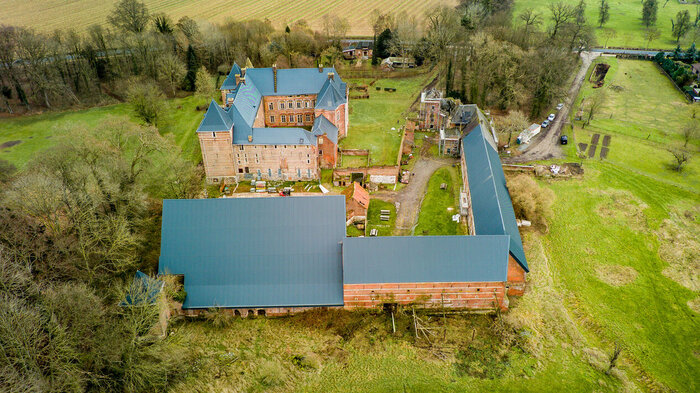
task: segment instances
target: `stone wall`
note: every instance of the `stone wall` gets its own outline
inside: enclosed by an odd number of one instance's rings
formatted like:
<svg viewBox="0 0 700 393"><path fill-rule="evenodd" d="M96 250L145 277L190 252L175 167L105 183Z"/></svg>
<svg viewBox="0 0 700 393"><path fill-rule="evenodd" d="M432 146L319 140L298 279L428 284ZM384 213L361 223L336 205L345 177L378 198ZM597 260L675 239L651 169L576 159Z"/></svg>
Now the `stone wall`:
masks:
<svg viewBox="0 0 700 393"><path fill-rule="evenodd" d="M233 148L237 179L252 178L258 178L258 172L261 179L268 180L303 180L318 179L320 175L316 147L311 145L234 145Z"/></svg>
<svg viewBox="0 0 700 393"><path fill-rule="evenodd" d="M236 176L236 169L234 165L231 132L199 132L198 135L206 175L208 180L217 182L223 179Z"/></svg>
<svg viewBox="0 0 700 393"><path fill-rule="evenodd" d="M428 308L450 308L484 310L500 308L505 311L508 307L508 301L505 295L505 282L449 282L445 283L387 283L365 284L344 284L344 301L346 309L379 307L385 303L414 304Z"/></svg>

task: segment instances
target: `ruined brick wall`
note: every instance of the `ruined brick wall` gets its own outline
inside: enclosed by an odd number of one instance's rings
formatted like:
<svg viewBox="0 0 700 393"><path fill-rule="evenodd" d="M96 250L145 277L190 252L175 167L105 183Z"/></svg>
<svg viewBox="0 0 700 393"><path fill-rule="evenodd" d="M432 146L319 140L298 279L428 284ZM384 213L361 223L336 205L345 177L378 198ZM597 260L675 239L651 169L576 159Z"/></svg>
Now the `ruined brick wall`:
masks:
<svg viewBox="0 0 700 393"><path fill-rule="evenodd" d="M365 177L374 175L379 176L385 176L389 177L392 176L398 179L400 167L398 166L375 166L371 167L340 168L334 169L333 176L334 185L339 186L345 186L350 184L351 177L353 173L362 173Z"/></svg>
<svg viewBox="0 0 700 393"><path fill-rule="evenodd" d="M522 296L524 293L525 288L526 272L511 255L509 255L507 280L508 290L507 295Z"/></svg>
<svg viewBox="0 0 700 393"><path fill-rule="evenodd" d="M422 129L439 129L441 121L440 110L440 102L429 102L421 102L420 118L420 122L419 127Z"/></svg>
<svg viewBox="0 0 700 393"><path fill-rule="evenodd" d="M232 177L236 175L236 171L233 158L232 140L231 132L200 132L198 135L206 176L209 181L219 181L223 178Z"/></svg>
<svg viewBox="0 0 700 393"><path fill-rule="evenodd" d="M314 109L317 95L296 95L292 96L264 96L262 108L264 110L265 126L270 127L298 127L300 126L311 127L315 118L314 113ZM299 121L299 116L301 116L301 121Z"/></svg>
<svg viewBox="0 0 700 393"><path fill-rule="evenodd" d="M259 177L266 180L303 180L318 179L320 175L316 147L311 145L233 145L233 151L238 179L243 179L247 173L254 178Z"/></svg>
<svg viewBox="0 0 700 393"><path fill-rule="evenodd" d="M505 295L505 282L449 282L447 283L387 283L365 284L344 284L344 301L346 309L379 307L384 303L415 304L425 307L439 307L469 309L494 309L499 308L505 311L508 307L508 301Z"/></svg>
<svg viewBox="0 0 700 393"><path fill-rule="evenodd" d="M317 137L318 144L319 158L319 164L321 168L334 168L337 163L338 152L337 145L332 142L326 135Z"/></svg>

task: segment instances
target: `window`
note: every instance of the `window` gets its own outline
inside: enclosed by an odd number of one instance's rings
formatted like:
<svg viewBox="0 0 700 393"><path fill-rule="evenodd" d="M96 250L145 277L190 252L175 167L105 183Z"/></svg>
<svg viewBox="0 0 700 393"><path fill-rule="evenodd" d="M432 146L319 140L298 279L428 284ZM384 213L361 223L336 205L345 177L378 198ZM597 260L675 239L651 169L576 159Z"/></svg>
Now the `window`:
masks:
<svg viewBox="0 0 700 393"><path fill-rule="evenodd" d="M302 102L300 101L296 101L296 107L298 108L302 108Z"/></svg>
<svg viewBox="0 0 700 393"><path fill-rule="evenodd" d="M301 175L301 169L299 168L297 168L297 175L300 179Z"/></svg>
<svg viewBox="0 0 700 393"><path fill-rule="evenodd" d="M274 110L274 105L271 101L268 105L269 110Z"/></svg>
<svg viewBox="0 0 700 393"><path fill-rule="evenodd" d="M238 173L243 173L243 169L241 168L239 168L238 171Z"/></svg>
<svg viewBox="0 0 700 393"><path fill-rule="evenodd" d="M310 179L311 176L311 170L309 169L307 169L307 174Z"/></svg>
<svg viewBox="0 0 700 393"><path fill-rule="evenodd" d="M293 109L293 101L288 101L288 107L289 109Z"/></svg>
<svg viewBox="0 0 700 393"><path fill-rule="evenodd" d="M239 145L239 150L242 151L244 150L244 146L243 145Z"/></svg>
<svg viewBox="0 0 700 393"><path fill-rule="evenodd" d="M310 164L310 160L308 158L307 160L307 164Z"/></svg>
<svg viewBox="0 0 700 393"><path fill-rule="evenodd" d="M214 132L212 132L212 137L215 138L216 138L216 133Z"/></svg>
<svg viewBox="0 0 700 393"><path fill-rule="evenodd" d="M281 115L281 122L284 123L286 122L286 115Z"/></svg>
<svg viewBox="0 0 700 393"><path fill-rule="evenodd" d="M270 168L268 168L268 177L272 178L270 177L272 177L272 172Z"/></svg>
<svg viewBox="0 0 700 393"><path fill-rule="evenodd" d="M319 156L322 156L322 151L323 150L319 149Z"/></svg>
<svg viewBox="0 0 700 393"><path fill-rule="evenodd" d="M279 109L285 109L285 102L281 101L279 103Z"/></svg>
<svg viewBox="0 0 700 393"><path fill-rule="evenodd" d="M321 144L323 144L323 137L319 137L318 139L318 143Z"/></svg>
<svg viewBox="0 0 700 393"><path fill-rule="evenodd" d="M310 101L305 101L305 108L309 108L310 106Z"/></svg>
<svg viewBox="0 0 700 393"><path fill-rule="evenodd" d="M306 122L310 122L311 120L311 116L310 114L306 114L305 117Z"/></svg>
<svg viewBox="0 0 700 393"><path fill-rule="evenodd" d="M297 121L298 123L302 123L303 119L303 117L300 113L298 116L297 114Z"/></svg>
<svg viewBox="0 0 700 393"><path fill-rule="evenodd" d="M270 116L270 122L273 123L275 122L275 118L274 116Z"/></svg>
<svg viewBox="0 0 700 393"><path fill-rule="evenodd" d="M277 149L277 145L274 145L274 149Z"/></svg>

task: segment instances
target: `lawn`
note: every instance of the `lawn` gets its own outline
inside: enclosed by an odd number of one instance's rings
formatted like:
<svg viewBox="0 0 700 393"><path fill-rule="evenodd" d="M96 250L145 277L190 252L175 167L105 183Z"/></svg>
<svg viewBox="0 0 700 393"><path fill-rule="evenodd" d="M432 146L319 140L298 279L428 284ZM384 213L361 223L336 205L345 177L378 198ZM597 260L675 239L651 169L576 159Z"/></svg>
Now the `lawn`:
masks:
<svg viewBox="0 0 700 393"><path fill-rule="evenodd" d="M37 154L52 145L55 138L63 133L69 128L78 126L93 127L109 116L116 116L127 117L132 121L137 122L127 104L112 105L81 110L58 112L51 112L37 115L0 119L0 145L10 141L22 141L19 144L0 150L0 159L4 159L21 168ZM160 132L165 136L172 136L177 144L182 148L184 155L196 162L201 161L201 154L195 131L203 116L203 112L196 111L195 107L203 101L194 97L167 100L165 114L159 128Z"/></svg>
<svg viewBox="0 0 700 393"><path fill-rule="evenodd" d="M367 226L366 233L368 237L372 229L378 229L378 236L391 236L395 227L396 213L395 204L374 198L371 198L367 216ZM381 210L390 210L389 221L381 221L380 217L381 215Z"/></svg>
<svg viewBox="0 0 700 393"><path fill-rule="evenodd" d="M421 91L436 75L432 72L417 76L406 78L378 79L370 89L370 99L350 99L350 107L349 124L347 137L340 142L340 148L347 149L370 149L370 165L396 165L401 139L400 128L404 123L409 108L419 95ZM360 79L348 79L345 81L368 85L372 80ZM375 86L397 88L396 92L376 91Z"/></svg>
<svg viewBox="0 0 700 393"><path fill-rule="evenodd" d="M619 60L610 56L596 60L611 64L602 89L593 89L592 84L585 82L574 108L578 108L584 97L590 101L592 95L602 93L605 97L602 108L589 125L584 128L582 122L574 120L574 137L571 146L576 146L580 143L590 144L592 135L599 134L601 139L606 135L611 135L608 160L667 183L700 191L700 160L697 156L689 161L686 169L680 173L668 170L668 166L674 158L666 149L683 147L684 142L681 130L692 118L694 112L698 110L696 105L689 104L681 93L676 90L670 80L666 78L654 63L646 61ZM689 151L697 153L700 148L700 137L688 144ZM600 146L595 157L599 158Z"/></svg>
<svg viewBox="0 0 700 393"><path fill-rule="evenodd" d="M269 20L277 28L282 28L303 19L315 30L322 30L324 14L335 15L348 19L350 27L349 35L372 36L371 17L375 9L397 13L404 11L410 15L422 17L428 9L440 4L457 5L457 0L406 0L398 3L388 0L372 2L370 7L365 0L303 0L292 2L277 0L262 0L234 3L224 0L143 0L151 13L164 12L176 20L186 15L196 20L205 20L218 23L231 19L237 20L250 19ZM107 18L117 0L48 0L31 2L16 0L0 0L0 23L26 26L47 32L62 28L72 28L83 31L93 24L106 24Z"/></svg>
<svg viewBox="0 0 700 393"><path fill-rule="evenodd" d="M437 170L431 177L428 183L427 191L422 202L417 226L414 230L414 234L422 236L455 235L464 235L467 233L463 225L452 220L453 215L459 213L458 204L460 185L459 169L454 167L445 167ZM446 189L441 189L442 184L446 185Z"/></svg>
<svg viewBox="0 0 700 393"><path fill-rule="evenodd" d="M604 28L614 29L616 36L608 40L607 46L646 48L647 44L644 34L645 28L641 20L642 1L609 0L610 9L609 11L610 17ZM649 48L665 48L672 49L676 47L676 42L671 33L671 18L675 19L676 14L682 10L688 10L693 21L696 10L695 6L691 4L679 4L677 0L659 1L656 27L661 34L660 38L650 43ZM539 0L516 0L513 14L516 25L522 23L517 17L524 9L531 8L543 15L544 22L541 28L545 29L551 25L551 13L548 7L554 0L545 1ZM602 29L598 29L598 13L599 1L588 1L586 11L587 20L590 25L595 26L599 46L603 46L605 42ZM692 32L681 40L681 45L686 48L694 41ZM578 4L578 0L562 0L574 6Z"/></svg>

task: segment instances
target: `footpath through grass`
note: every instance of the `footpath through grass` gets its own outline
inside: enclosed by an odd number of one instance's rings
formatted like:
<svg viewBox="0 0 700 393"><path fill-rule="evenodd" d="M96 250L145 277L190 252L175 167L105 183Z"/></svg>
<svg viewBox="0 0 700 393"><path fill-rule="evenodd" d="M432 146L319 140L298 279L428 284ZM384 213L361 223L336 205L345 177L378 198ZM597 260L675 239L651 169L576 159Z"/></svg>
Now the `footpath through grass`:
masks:
<svg viewBox="0 0 700 393"><path fill-rule="evenodd" d="M610 18L603 28L615 30L615 36L608 39L607 46L627 47L643 49L647 47L647 41L645 37L645 27L641 22L642 1L618 0L609 0ZM676 0L669 1L658 1L658 13L656 27L660 33L660 37L648 46L652 48L663 48L672 49L676 47L676 42L671 33L671 19L675 19L677 12L687 9L693 21L696 11L696 4L681 4ZM552 25L551 16L549 5L557 1L527 0L515 0L513 14L515 24L521 26L523 22L517 17L524 10L530 8L541 14L544 22L540 28L544 30ZM601 46L605 45L604 29L598 29L599 1L592 2L588 0L586 10L586 15L589 25L593 26L597 39L597 44ZM692 30L680 42L684 48L690 46L694 39ZM578 0L561 0L573 7L578 4Z"/></svg>
<svg viewBox="0 0 700 393"><path fill-rule="evenodd" d="M24 167L36 154L53 145L54 141L68 129L79 126L88 127L94 127L107 117L112 116L124 117L133 122L139 123L128 104L117 104L113 105L81 110L58 112L52 112L36 115L5 119L0 119L0 145L12 141L21 141L13 146L0 149L0 158L7 160L19 168ZM194 97L166 100L163 118L158 127L162 135L173 137L175 141L181 148L185 157L189 158L196 162L201 161L201 154L195 131L204 113L196 110L196 106L202 104L202 100Z"/></svg>
<svg viewBox="0 0 700 393"><path fill-rule="evenodd" d="M369 86L370 99L350 99L350 105L349 124L347 137L340 142L340 148L347 149L368 149L370 153L370 166L391 165L396 165L401 139L400 127L404 124L409 108L419 95L421 91L435 76L434 71L422 75L406 78L378 79L373 86ZM368 79L347 79L347 82L368 85L373 81ZM387 92L383 88L396 88L396 92ZM354 165L355 161L351 163L343 162L343 166ZM375 87L382 87L378 92Z"/></svg>
<svg viewBox="0 0 700 393"><path fill-rule="evenodd" d="M460 182L459 169L451 166L438 169L431 177L428 183L427 191L422 203L417 225L414 231L414 235L423 236L454 235L465 235L466 233L464 226L452 220L453 215L459 213L458 203L460 186ZM445 184L445 189L441 189L441 184Z"/></svg>

